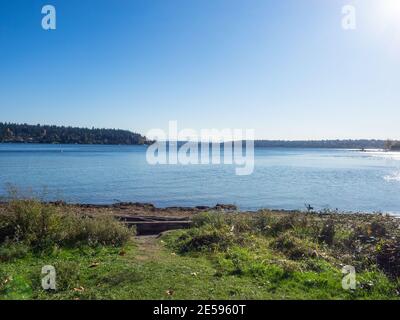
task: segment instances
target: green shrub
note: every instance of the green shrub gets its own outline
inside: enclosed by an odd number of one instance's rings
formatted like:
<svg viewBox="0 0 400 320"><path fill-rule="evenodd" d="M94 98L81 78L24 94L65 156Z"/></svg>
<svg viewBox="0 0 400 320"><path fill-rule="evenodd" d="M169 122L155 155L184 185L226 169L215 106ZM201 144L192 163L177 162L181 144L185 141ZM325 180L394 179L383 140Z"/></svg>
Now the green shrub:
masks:
<svg viewBox="0 0 400 320"><path fill-rule="evenodd" d="M193 251L209 251L213 252L218 251L225 251L234 244L242 244L248 241L248 234L251 230L250 218L244 215L234 214L229 214L217 212L209 212L196 215L193 219L193 227L187 231L183 231L179 237L173 240L173 247L182 253Z"/></svg>
<svg viewBox="0 0 400 320"><path fill-rule="evenodd" d="M60 233L59 238L59 242L63 245L71 246L84 245L86 244L92 246L103 245L120 246L127 242L130 238L130 237L134 235L135 229L129 229L121 223L111 216L87 217L75 215L68 216L65 216L63 220L63 228Z"/></svg>
<svg viewBox="0 0 400 320"><path fill-rule="evenodd" d="M276 236L288 230L291 230L304 224L304 220L299 218L296 214L286 214L282 216L276 216L269 213L262 213L264 214L257 215L254 219L254 229L263 234L267 236Z"/></svg>
<svg viewBox="0 0 400 320"><path fill-rule="evenodd" d="M197 228L190 229L179 237L177 240L177 244L178 250L182 253L193 251L224 251L226 250L235 243L235 238L233 233L230 228L226 226L219 228L215 228L211 225L204 225L204 226Z"/></svg>
<svg viewBox="0 0 400 320"><path fill-rule="evenodd" d="M218 212L208 212L204 213L201 213L197 215L194 216L192 220L193 222L193 226L196 227L201 227L207 225L211 226L218 229L223 227L227 225L228 223L227 224L226 214Z"/></svg>
<svg viewBox="0 0 400 320"><path fill-rule="evenodd" d="M272 226L275 222L276 220L277 219L269 214L261 213L257 215L256 215L254 219L253 220L253 224L254 230L261 233L262 234L267 235L271 235L272 233Z"/></svg>
<svg viewBox="0 0 400 320"><path fill-rule="evenodd" d="M48 205L41 204L40 202L33 200L13 200L8 205L6 213L0 216L0 241L6 241L23 242L32 246L40 248L52 243L56 240L57 235L61 228L61 215L55 207Z"/></svg>
<svg viewBox="0 0 400 320"><path fill-rule="evenodd" d="M236 214L232 213L228 215L227 214L226 220L228 225L230 225L233 232L238 235L246 233L254 233L254 216L250 214Z"/></svg>
<svg viewBox="0 0 400 320"><path fill-rule="evenodd" d="M15 259L21 258L25 256L28 253L29 249L26 245L17 243L8 242L1 246L0 247L0 262L7 262L11 261Z"/></svg>
<svg viewBox="0 0 400 320"><path fill-rule="evenodd" d="M291 259L296 260L304 258L313 257L319 256L316 250L316 246L308 241L303 239L299 239L298 237L294 236L292 232L285 232L280 235L274 240L272 244L273 248L278 250L284 254Z"/></svg>
<svg viewBox="0 0 400 320"><path fill-rule="evenodd" d="M127 242L134 233L135 229L130 229L110 216L101 216L89 217L80 215L65 213L61 213L57 207L50 205L43 204L34 200L14 200L9 203L5 213L0 214L0 245L11 242L24 244L34 249L42 250L55 245L70 246L90 245L88 246L107 245L119 246Z"/></svg>

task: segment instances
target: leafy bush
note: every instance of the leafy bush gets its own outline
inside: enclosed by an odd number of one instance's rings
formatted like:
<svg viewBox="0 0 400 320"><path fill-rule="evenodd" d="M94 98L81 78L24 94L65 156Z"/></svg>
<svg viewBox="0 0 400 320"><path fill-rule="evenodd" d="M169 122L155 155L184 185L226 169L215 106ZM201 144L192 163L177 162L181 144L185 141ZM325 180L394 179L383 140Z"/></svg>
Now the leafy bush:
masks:
<svg viewBox="0 0 400 320"><path fill-rule="evenodd" d="M286 214L282 216L277 216L270 213L263 213L254 217L254 223L253 221L254 229L262 234L268 236L276 236L286 231L291 230L298 228L302 228L306 227L307 222L306 218L300 216L295 214Z"/></svg>
<svg viewBox="0 0 400 320"><path fill-rule="evenodd" d="M218 212L207 212L205 213L201 213L199 214L194 216L192 220L193 222L193 226L196 227L201 227L207 225L218 229L226 226L227 224L226 214Z"/></svg>
<svg viewBox="0 0 400 320"><path fill-rule="evenodd" d="M300 239L292 234L294 233L289 231L281 234L273 241L272 246L276 249L283 253L291 259L296 260L309 257L314 257L318 256L318 252L316 250L316 246L306 240Z"/></svg>
<svg viewBox="0 0 400 320"><path fill-rule="evenodd" d="M234 244L235 242L234 234L228 226L224 226L220 228L215 228L211 225L204 225L204 226L197 228L190 229L186 232L181 235L177 240L177 246L178 250L182 253L193 251L223 251L227 250L230 246Z"/></svg>
<svg viewBox="0 0 400 320"><path fill-rule="evenodd" d="M57 235L61 229L61 215L56 208L48 205L44 205L37 201L33 200L14 200L9 203L6 213L0 217L0 241L6 241L23 242L34 247L43 247L56 241Z"/></svg>
<svg viewBox="0 0 400 320"><path fill-rule="evenodd" d="M288 274L299 271L306 271L319 272L324 270L330 272L328 265L346 264L355 266L359 272L368 271L376 267L395 278L400 276L400 253L398 241L393 239L400 239L400 229L398 221L388 216L378 215L364 215L360 214L346 215L329 212L317 214L291 213L281 212L263 211L255 214L247 213L243 214L209 213L201 214L195 217L194 225L191 229L177 232L166 242L178 252L201 251L218 252L218 264L222 273L227 272L231 274L264 274L268 253L262 252L263 262L258 261L258 255L254 255L251 259L246 253L255 251L253 244L273 249L276 255L283 255L287 258L271 259L272 263L277 265ZM239 245L243 250L236 249Z"/></svg>
<svg viewBox="0 0 400 320"><path fill-rule="evenodd" d="M7 262L11 261L15 259L21 258L25 256L28 253L29 249L26 245L22 244L16 244L9 242L1 246L0 247L0 262Z"/></svg>
<svg viewBox="0 0 400 320"><path fill-rule="evenodd" d="M209 212L196 215L193 219L193 226L191 229L181 232L179 237L170 242L173 243L173 247L182 253L193 251L209 251L213 252L218 251L225 251L233 245L236 244L242 244L248 241L248 236L247 232L251 231L250 218L243 215L228 214L217 212Z"/></svg>
<svg viewBox="0 0 400 320"><path fill-rule="evenodd" d="M254 230L255 230L265 235L269 235L273 233L272 229L272 225L276 222L276 218L272 216L269 214L261 213L254 218L253 221Z"/></svg>
<svg viewBox="0 0 400 320"><path fill-rule="evenodd" d="M134 231L129 229L112 217L106 216L86 217L73 214L63 213L55 206L43 204L34 200L14 200L9 203L5 213L0 214L0 245L11 242L24 244L35 249L43 249L56 244L69 246L88 245L92 246L101 245L110 245L119 246L127 242L132 235Z"/></svg>
<svg viewBox="0 0 400 320"><path fill-rule="evenodd" d="M104 245L120 246L127 242L134 233L134 229L129 229L112 217L108 216L91 217L87 217L75 215L68 216L65 216L63 220L63 228L59 235L59 242L63 245L71 246L84 245L86 244L91 246Z"/></svg>
<svg viewBox="0 0 400 320"><path fill-rule="evenodd" d="M232 231L237 235L241 235L247 233L254 233L254 227L253 216L248 214L235 214L231 213L226 216L226 220L228 225L231 226Z"/></svg>

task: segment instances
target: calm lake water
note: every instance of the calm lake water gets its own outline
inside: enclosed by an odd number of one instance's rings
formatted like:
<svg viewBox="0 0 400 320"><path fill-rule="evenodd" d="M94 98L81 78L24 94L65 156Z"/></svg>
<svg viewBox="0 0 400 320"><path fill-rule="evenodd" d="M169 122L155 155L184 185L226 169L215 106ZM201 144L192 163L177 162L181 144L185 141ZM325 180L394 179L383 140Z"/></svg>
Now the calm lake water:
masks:
<svg viewBox="0 0 400 320"><path fill-rule="evenodd" d="M162 165L152 166L146 163L146 146L103 146L0 144L0 196L6 196L7 184L13 185L24 192L32 192L48 200L62 199L69 202L103 204L126 201L150 202L162 207L175 206L214 205L218 203L235 204L241 208L253 210L261 208L290 209L304 209L304 203L309 203L317 209L336 209L350 211L379 211L400 214L400 153L389 153L376 151L364 152L350 150L314 149L255 148L255 172L248 176L235 176L235 165Z"/></svg>

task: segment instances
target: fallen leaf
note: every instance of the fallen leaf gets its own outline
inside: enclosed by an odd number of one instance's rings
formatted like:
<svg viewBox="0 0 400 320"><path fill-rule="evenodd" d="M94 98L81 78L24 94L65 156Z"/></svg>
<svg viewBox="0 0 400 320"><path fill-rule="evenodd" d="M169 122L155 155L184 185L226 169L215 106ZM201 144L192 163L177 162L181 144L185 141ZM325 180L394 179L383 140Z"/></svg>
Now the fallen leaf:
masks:
<svg viewBox="0 0 400 320"><path fill-rule="evenodd" d="M77 288L72 289L76 292L83 292L85 290L84 287L81 286Z"/></svg>
<svg viewBox="0 0 400 320"><path fill-rule="evenodd" d="M8 278L4 279L3 284L7 284L8 282L12 281L12 277L6 277Z"/></svg>

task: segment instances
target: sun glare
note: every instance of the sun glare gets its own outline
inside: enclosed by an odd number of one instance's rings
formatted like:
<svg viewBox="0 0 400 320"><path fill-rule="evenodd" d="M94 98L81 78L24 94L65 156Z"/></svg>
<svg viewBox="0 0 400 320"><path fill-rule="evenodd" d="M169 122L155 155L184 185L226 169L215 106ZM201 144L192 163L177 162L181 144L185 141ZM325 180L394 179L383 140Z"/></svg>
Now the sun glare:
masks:
<svg viewBox="0 0 400 320"><path fill-rule="evenodd" d="M359 2L364 9L365 16L363 17L369 21L367 25L369 37L375 36L380 43L385 46L385 48L388 52L392 52L397 56L400 49L400 0L367 0L364 2Z"/></svg>
<svg viewBox="0 0 400 320"><path fill-rule="evenodd" d="M380 18L383 19L383 23L387 26L394 26L392 25L400 26L400 0L380 0L378 1L379 5L379 10Z"/></svg>

